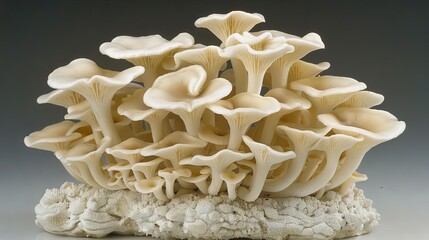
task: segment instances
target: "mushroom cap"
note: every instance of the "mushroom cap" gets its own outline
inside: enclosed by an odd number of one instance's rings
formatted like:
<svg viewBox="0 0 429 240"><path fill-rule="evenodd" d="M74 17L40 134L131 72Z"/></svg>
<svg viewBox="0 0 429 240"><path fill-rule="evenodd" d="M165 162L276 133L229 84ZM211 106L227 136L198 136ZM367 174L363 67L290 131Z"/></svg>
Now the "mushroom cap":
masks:
<svg viewBox="0 0 429 240"><path fill-rule="evenodd" d="M177 131L168 135L161 140L157 143L152 144L146 147L141 150L141 154L145 156L150 156L154 155L162 157L169 159L167 156L178 150L183 151L181 152L188 151L194 149L204 148L208 143L198 138L193 137L185 132Z"/></svg>
<svg viewBox="0 0 429 240"><path fill-rule="evenodd" d="M88 59L80 58L82 59L77 59L71 62L67 65L56 69L48 76L48 85L53 88L58 89L68 89L72 90L81 88L83 85L104 84L116 89L115 91L130 83L136 77L144 73L144 68L140 66L133 67L120 72L112 71L100 68L96 63ZM80 92L86 98L85 94Z"/></svg>
<svg viewBox="0 0 429 240"><path fill-rule="evenodd" d="M369 91L362 91L355 93L349 98L344 102L339 105L339 107L356 107L367 108L371 108L380 104L384 101L384 96L380 94Z"/></svg>
<svg viewBox="0 0 429 240"><path fill-rule="evenodd" d="M219 55L222 50L220 47L212 45L208 46L203 45L199 44L193 46L197 46L196 47L179 52L174 55L174 60L175 64L167 62L163 64L164 69L173 70L178 68L186 63L191 64L207 65L208 62L212 62L212 64L216 64L220 65L219 68L229 59Z"/></svg>
<svg viewBox="0 0 429 240"><path fill-rule="evenodd" d="M281 107L278 101L271 97L263 97L258 94L248 93L240 93L231 98L227 100L221 100L216 103L209 106L208 108L215 113L220 114L226 116L231 116L240 113L247 113L252 116L261 118L263 117L279 111Z"/></svg>
<svg viewBox="0 0 429 240"><path fill-rule="evenodd" d="M246 135L242 137L247 146L250 148L255 157L256 161L256 162L261 161L263 162L259 162L265 165L272 165L284 162L284 161L289 160L297 156L296 155L293 151L284 152L282 151L278 151L264 144L256 142L251 138L250 137Z"/></svg>
<svg viewBox="0 0 429 240"><path fill-rule="evenodd" d="M164 178L168 178L171 177L175 179L179 178L180 177L191 177L192 173L193 172L189 169L185 168L180 168L176 169L172 168L166 168L158 171L158 175Z"/></svg>
<svg viewBox="0 0 429 240"><path fill-rule="evenodd" d="M141 150L145 147L150 145L150 143L141 140L136 138L130 138L112 147L106 149L106 153L110 154L116 157L121 159L125 159L129 160L130 159L130 155L140 155Z"/></svg>
<svg viewBox="0 0 429 240"><path fill-rule="evenodd" d="M158 176L156 176L149 179L141 179L140 181L136 181L134 184L135 187L138 192L145 194L154 192L161 189L165 182L166 181L162 178Z"/></svg>
<svg viewBox="0 0 429 240"><path fill-rule="evenodd" d="M65 148L69 145L66 143L81 138L82 134L75 132L70 132L71 129L77 130L73 127L77 124L70 121L62 121L62 122L51 125L44 128L40 131L33 132L28 136L24 138L24 142L27 147L30 147L43 150L54 151Z"/></svg>
<svg viewBox="0 0 429 240"><path fill-rule="evenodd" d="M170 110L181 109L190 112L204 105L216 102L229 94L232 90L232 86L230 82L221 78L217 78L206 82L206 77L207 75L203 67L196 65L191 65L193 66L186 67L174 72L163 75L156 79L152 87L145 92L144 97L144 104L153 108Z"/></svg>
<svg viewBox="0 0 429 240"><path fill-rule="evenodd" d="M190 34L186 33L179 33L176 37L169 41L165 39L159 35L154 35L138 37L126 36L119 36L115 38L110 42L103 43L100 47L100 52L112 58L117 59L129 59L133 58L146 57L158 55L164 55L173 50L179 48L188 48L194 44L194 38Z"/></svg>
<svg viewBox="0 0 429 240"><path fill-rule="evenodd" d="M237 184L241 182L246 176L247 175L243 172L239 172L237 173L230 171L226 172L222 172L220 175L220 178L224 181L231 184Z"/></svg>
<svg viewBox="0 0 429 240"><path fill-rule="evenodd" d="M117 171L122 172L126 171L130 171L132 166L127 162L121 161L123 162L119 162L111 166L107 169L110 172Z"/></svg>
<svg viewBox="0 0 429 240"><path fill-rule="evenodd" d="M155 166L157 166L165 161L165 159L161 158L155 158L155 159L147 161L137 163L132 166L132 170L140 171L143 168Z"/></svg>
<svg viewBox="0 0 429 240"><path fill-rule="evenodd" d="M111 138L109 137L104 137L101 141L99 147L95 144L91 143L82 143L75 146L66 152L57 152L55 153L57 157L63 161L68 162L85 162L89 164L91 160L97 160L104 154L105 150L111 142Z"/></svg>
<svg viewBox="0 0 429 240"><path fill-rule="evenodd" d="M68 90L55 90L51 92L43 95L42 95L37 98L37 103L41 104L48 103L49 103L67 108L74 105L78 104L86 99L83 96L76 92Z"/></svg>
<svg viewBox="0 0 429 240"><path fill-rule="evenodd" d="M276 99L280 104L282 109L289 111L296 110L302 110L309 109L311 106L311 102L308 100L300 96L293 91L283 88L276 88L269 90L264 96L268 97L272 97Z"/></svg>
<svg viewBox="0 0 429 240"><path fill-rule="evenodd" d="M358 108L340 107L342 108L337 108L328 114L322 114L318 115L318 120L324 125L332 128L334 132L355 136L361 135L376 140L383 141L387 141L400 135L404 131L406 126L405 122L399 120L394 116L386 111L363 108Z"/></svg>
<svg viewBox="0 0 429 240"><path fill-rule="evenodd" d="M256 13L249 13L241 11L232 11L226 14L212 14L206 17L199 18L195 22L195 26L200 28L204 28L208 29L215 35L223 42L228 38L228 36L234 33L239 33L246 32L253 28L257 24L265 21L264 17L260 14Z"/></svg>
<svg viewBox="0 0 429 240"><path fill-rule="evenodd" d="M333 95L349 93L357 92L366 88L366 85L351 78L344 77L330 76L320 76L316 77L298 80L291 83L291 87L293 90L302 91L308 95L314 97L319 97L317 98Z"/></svg>
<svg viewBox="0 0 429 240"><path fill-rule="evenodd" d="M187 165L206 166L210 166L213 170L212 166L217 166L222 169L227 167L233 163L237 161L254 158L252 153L244 153L235 151L228 149L223 149L210 156L196 155L191 158L187 158L180 161L180 165Z"/></svg>
<svg viewBox="0 0 429 240"><path fill-rule="evenodd" d="M319 140L328 133L332 129L329 127L314 129L306 128L299 125L290 124L288 125L280 125L276 127L276 131L279 136L291 140L294 146L294 150L296 151L298 146L307 147L312 147Z"/></svg>
<svg viewBox="0 0 429 240"><path fill-rule="evenodd" d="M290 34L275 30L264 30L262 31L256 32L252 32L252 34L258 36L265 33L269 33L274 37L281 37L285 38L286 42L289 44L294 46L299 51L310 52L314 50L326 48L319 34L313 32L309 33L302 37Z"/></svg>
<svg viewBox="0 0 429 240"><path fill-rule="evenodd" d="M330 66L330 63L326 62L322 62L317 64L310 63L300 60L298 60L293 64L289 70L288 78L288 82L292 82L301 79L309 78L314 77L319 74L323 71L327 70Z"/></svg>
<svg viewBox="0 0 429 240"><path fill-rule="evenodd" d="M246 65L248 61L243 53L248 53L248 54L266 58L274 60L283 55L294 50L293 46L286 43L286 40L282 37L274 37L268 32L262 34L258 36L255 36L248 32L244 32L243 34L234 33L227 39L226 44L227 47L221 52L221 56L229 58L237 58L245 60L242 64Z"/></svg>

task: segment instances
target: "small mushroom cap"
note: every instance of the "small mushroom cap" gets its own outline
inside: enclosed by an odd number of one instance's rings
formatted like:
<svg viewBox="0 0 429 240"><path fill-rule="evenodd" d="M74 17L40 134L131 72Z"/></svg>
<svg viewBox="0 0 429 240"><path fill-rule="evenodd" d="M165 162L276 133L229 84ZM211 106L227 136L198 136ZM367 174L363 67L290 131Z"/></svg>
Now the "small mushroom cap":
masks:
<svg viewBox="0 0 429 240"><path fill-rule="evenodd" d="M229 94L232 90L232 86L230 82L221 78L217 78L206 82L206 78L207 76L204 68L198 65L193 65L181 69L175 72L165 74L156 79L152 87L148 89L144 96L144 103L152 108L169 110L180 109L190 112L201 106L216 102Z"/></svg>
<svg viewBox="0 0 429 240"><path fill-rule="evenodd" d="M159 35L154 35L138 37L126 36L119 36L115 38L110 42L103 43L100 47L100 52L112 58L117 59L127 59L160 55L164 55L173 50L179 48L188 48L194 44L194 38L190 34L186 33L181 33L171 40L165 39Z"/></svg>
<svg viewBox="0 0 429 240"><path fill-rule="evenodd" d="M298 80L291 83L291 87L293 90L302 91L308 95L314 97L322 97L339 94L351 93L359 91L365 89L366 85L351 78L344 77L330 76L319 76L316 77Z"/></svg>
<svg viewBox="0 0 429 240"><path fill-rule="evenodd" d="M130 138L112 147L106 149L106 152L118 158L123 159L129 160L132 156L129 155L140 155L141 150L145 147L150 145L150 143L141 140L136 138Z"/></svg>
<svg viewBox="0 0 429 240"><path fill-rule="evenodd" d="M141 180L134 183L134 185L137 191L141 193L147 194L148 193L152 193L161 189L165 182L166 181L162 178L158 176L156 176L149 179L141 179Z"/></svg>
<svg viewBox="0 0 429 240"><path fill-rule="evenodd" d="M38 149L52 151L56 151L62 149L67 148L69 142L81 138L82 134L75 132L70 132L70 129L76 124L70 121L62 121L64 122L57 123L46 127L40 131L37 131L24 138L24 142L26 146Z"/></svg>
<svg viewBox="0 0 429 240"><path fill-rule="evenodd" d="M203 17L196 20L195 25L197 27L209 29L211 32L223 42L233 33L238 33L247 32L251 29L257 24L265 21L264 17L260 14L256 13L249 13L241 11L233 11L226 14L212 14L206 17Z"/></svg>
<svg viewBox="0 0 429 240"><path fill-rule="evenodd" d="M405 122L399 120L393 115L385 111L365 108L354 108L343 107L337 108L330 114L322 114L318 115L318 120L324 124L324 125L332 128L334 132L355 136L360 135L376 140L383 141L387 141L400 135L404 131L406 126Z"/></svg>
<svg viewBox="0 0 429 240"><path fill-rule="evenodd" d="M189 169L185 168L173 169L175 168L166 168L158 171L158 175L165 178L170 176L174 178L185 177L191 177L192 173L193 172Z"/></svg>
<svg viewBox="0 0 429 240"><path fill-rule="evenodd" d="M87 143L83 143L75 146L68 151L63 154L58 155L57 157L59 157L62 161L71 162L85 162L89 164L91 160L98 160L103 154L110 143L112 138L108 137L104 137L101 141L100 146L95 145L97 144Z"/></svg>
<svg viewBox="0 0 429 240"><path fill-rule="evenodd" d="M356 107L367 108L371 108L380 104L384 101L384 96L380 94L368 91L361 91L354 94L348 99L344 102L339 105L339 107Z"/></svg>
<svg viewBox="0 0 429 240"><path fill-rule="evenodd" d="M186 177L182 177L181 179L189 183L195 183L193 184L205 181L209 176L210 178L210 175L208 174L200 174L202 175L194 176Z"/></svg>
<svg viewBox="0 0 429 240"><path fill-rule="evenodd" d="M332 129L328 127L318 129L314 129L304 128L298 125L280 125L276 127L277 134L281 137L289 139L293 143L295 151L299 147L307 148L311 147Z"/></svg>
<svg viewBox="0 0 429 240"><path fill-rule="evenodd" d="M264 144L256 142L248 136L242 136L243 140L246 144L251 150L254 155L257 162L260 163L257 161L263 161L264 166L266 164L272 165L277 164L296 157L296 156L295 152L291 151L286 152L280 151L278 151Z"/></svg>
<svg viewBox="0 0 429 240"><path fill-rule="evenodd" d="M126 171L130 171L132 166L127 162L121 161L123 162L119 162L111 166L107 169L109 172L116 171L122 172Z"/></svg>
<svg viewBox="0 0 429 240"><path fill-rule="evenodd" d="M282 109L286 110L291 111L296 109L301 110L309 109L311 106L311 102L295 93L296 92L283 88L275 88L270 90L264 95L267 97L272 97L276 99L280 104L282 108Z"/></svg>
<svg viewBox="0 0 429 240"><path fill-rule="evenodd" d="M322 72L323 71L327 70L330 66L331 65L327 62L322 62L318 64L309 63L301 60L297 60L294 64L293 63L289 71L288 78L288 82L292 82L300 79L311 78L316 76Z"/></svg>
<svg viewBox="0 0 429 240"><path fill-rule="evenodd" d="M231 149L223 149L214 154L209 156L197 155L191 158L186 158L180 161L180 165L185 165L208 166L218 166L222 165L226 168L227 167L231 164L237 161L253 158L253 154L251 153L245 153L229 150Z"/></svg>
<svg viewBox="0 0 429 240"><path fill-rule="evenodd" d="M51 92L43 95L37 98L37 103L41 104L48 103L49 103L67 108L74 105L78 104L86 99L81 95L80 94L73 91L65 90L55 90Z"/></svg>
<svg viewBox="0 0 429 240"><path fill-rule="evenodd" d="M355 181L353 182L359 182L366 181L368 179L367 175L360 173L355 171L350 177Z"/></svg>
<svg viewBox="0 0 429 240"><path fill-rule="evenodd" d="M241 182L246 176L247 175L243 172L235 173L231 171L227 172L224 172L220 174L220 178L224 181L231 184L237 184Z"/></svg>
<svg viewBox="0 0 429 240"><path fill-rule="evenodd" d="M58 89L68 89L73 90L80 89L84 85L89 85L97 83L107 85L117 89L115 91L128 84L138 76L144 73L144 68L140 66L132 67L121 72L117 72L104 69L101 68L91 60L82 58L81 59L77 59L69 63L68 65L58 68L51 73L48 78L48 85L53 88ZM82 91L81 94L87 97Z"/></svg>
<svg viewBox="0 0 429 240"><path fill-rule="evenodd" d="M157 166L165 161L163 158L155 158L155 159L147 161L137 163L132 166L132 170L140 171L140 170L144 168L149 167Z"/></svg>

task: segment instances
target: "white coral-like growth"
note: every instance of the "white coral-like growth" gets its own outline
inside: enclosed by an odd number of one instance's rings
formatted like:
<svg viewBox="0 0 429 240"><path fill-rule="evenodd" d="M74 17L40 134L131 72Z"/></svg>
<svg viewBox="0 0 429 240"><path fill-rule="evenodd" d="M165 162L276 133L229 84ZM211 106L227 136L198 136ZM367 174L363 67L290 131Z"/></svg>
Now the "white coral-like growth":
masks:
<svg viewBox="0 0 429 240"><path fill-rule="evenodd" d="M326 191L334 190L341 194L356 182L366 180L366 176L356 171L366 152L378 144L395 138L404 131L406 124L385 111L369 109L383 102L383 95L364 90L367 85L354 79L319 74L330 66L326 62L315 64L299 60L314 50L325 48L319 35L313 32L301 37L271 30L249 32L253 26L266 20L262 15L235 11L227 14L216 14L196 20L195 26L210 29L223 43L219 46L207 46L195 44L192 35L183 32L170 41L158 35L138 37L121 36L99 47L102 53L116 59L124 59L137 66L118 72L102 69L89 59L77 59L49 74L48 84L56 90L40 97L37 102L54 104L67 108L66 121L51 125L26 137L25 144L30 147L54 152L69 173L78 180L89 185L113 190L128 189L145 194L153 193L157 199L164 201L189 193L198 192L208 195L228 194L229 199L239 198L245 201L254 201L261 196L291 197L322 196Z"/></svg>

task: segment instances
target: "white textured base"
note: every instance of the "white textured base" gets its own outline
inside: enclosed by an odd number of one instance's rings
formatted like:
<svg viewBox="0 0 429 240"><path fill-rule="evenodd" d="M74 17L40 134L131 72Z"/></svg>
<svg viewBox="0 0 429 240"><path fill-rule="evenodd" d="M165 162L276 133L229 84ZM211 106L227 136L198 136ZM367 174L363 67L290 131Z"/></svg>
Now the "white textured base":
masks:
<svg viewBox="0 0 429 240"><path fill-rule="evenodd" d="M240 200L230 201L226 195L216 196L188 195L178 197L167 203L161 202L152 196L126 190L114 191L103 189L97 189L81 184L67 183L62 184L61 189L48 189L39 203L36 207L36 224L47 231L55 234L75 236L101 237L113 232L126 235L146 235L166 239L170 238L191 239L223 239L240 238L263 239L324 239L341 238L364 234L378 223L379 215L371 205L371 200L365 198L362 191L354 187L343 197L333 191L327 192L320 200L313 197L295 198L260 198L250 203Z"/></svg>

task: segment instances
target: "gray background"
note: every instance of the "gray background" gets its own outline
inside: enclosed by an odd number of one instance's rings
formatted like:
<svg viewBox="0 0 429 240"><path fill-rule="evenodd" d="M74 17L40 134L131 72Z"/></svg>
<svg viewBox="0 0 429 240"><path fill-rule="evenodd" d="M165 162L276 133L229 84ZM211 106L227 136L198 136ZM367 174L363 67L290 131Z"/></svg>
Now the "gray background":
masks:
<svg viewBox="0 0 429 240"><path fill-rule="evenodd" d="M315 52L306 59L314 62L327 61L331 63L329 74L352 77L367 84L368 89L385 95L386 100L379 108L389 111L407 123L407 130L399 138L376 147L367 154L359 170L369 176L369 181L360 184L368 197L374 200L374 205L382 215L382 221L373 233L355 239L429 239L429 166L427 141L429 117L428 97L429 55L429 5L422 1L333 1L179 1L157 1L153 3L142 1L40 1L34 2L0 1L0 69L1 89L0 148L0 239L61 239L42 232L34 224L34 208L46 188L58 187L65 181L72 180L51 153L26 148L23 143L24 136L45 126L62 120L65 110L51 105L36 105L36 97L50 91L46 83L48 73L78 57L90 58L103 67L119 70L130 66L125 62L110 59L98 52L99 45L119 35L143 36L158 33L169 39L184 31L191 33L197 41L206 44L218 44L217 39L207 30L194 28L193 23L197 18L212 13L225 13L231 10L242 10L261 13L265 16L267 23L258 25L255 30L274 29L301 36L312 31L320 34L326 45L326 50Z"/></svg>

